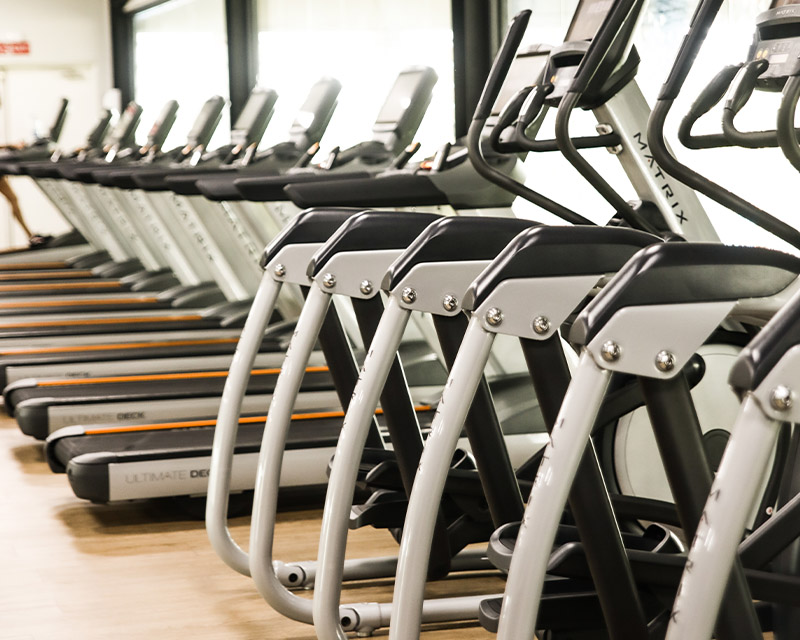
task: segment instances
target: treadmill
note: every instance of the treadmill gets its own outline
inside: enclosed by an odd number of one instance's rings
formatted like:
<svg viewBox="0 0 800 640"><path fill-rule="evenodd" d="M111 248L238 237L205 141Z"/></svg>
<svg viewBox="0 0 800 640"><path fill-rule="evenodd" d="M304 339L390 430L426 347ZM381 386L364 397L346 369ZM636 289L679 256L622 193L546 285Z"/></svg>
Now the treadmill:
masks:
<svg viewBox="0 0 800 640"><path fill-rule="evenodd" d="M106 502L121 499L204 493L215 419L211 419L143 425L130 424L122 426L108 424L75 426L59 430L49 436L46 447L47 457L52 469L59 471L68 470L70 482L77 496L95 501ZM441 204L456 204L470 213L509 212L513 197L506 191L487 182L476 173L469 162L459 160L454 156L449 163L441 163L436 169L443 186L437 197ZM341 419L338 413L334 420L331 416L295 417L298 428L290 432L291 447L286 459L294 473L304 471L306 464L297 465L294 457L302 457L311 464L309 456L316 455L318 461L326 461L330 454L327 435L333 419L337 434ZM234 465L236 490L251 490L264 419L259 413L252 415L253 401L260 397L245 396ZM532 48L520 53L499 100L505 101L540 69L548 51ZM423 350L412 345L404 345L403 362L411 370L424 370L429 382L436 380L433 357L428 346ZM503 172L516 175L520 171L521 157L513 156L494 163ZM430 189L417 179L418 202L430 205ZM158 474L164 470L182 468L183 483ZM296 410L305 413L311 396L304 391ZM489 136L498 115L495 111L484 133ZM297 485L298 479L288 476L281 481L288 487ZM475 206L469 208L469 200L463 194L472 189ZM316 423L320 430L313 440L304 435L307 428L316 433ZM49 410L57 421L58 406L53 403ZM142 482L128 482L124 479L138 477L149 479ZM263 402L255 408L262 411L268 405ZM317 449L316 454L305 449ZM409 354L409 348L418 350Z"/></svg>
<svg viewBox="0 0 800 640"><path fill-rule="evenodd" d="M20 251L10 250L0 254L0 271L23 269L62 269L74 267L79 268L93 265L109 257L99 249L90 244L91 240L83 237L69 216L63 217L73 226L72 230L52 240L45 246L24 249ZM84 145L64 155L60 149L54 150L49 156L39 157L35 154L21 158L7 157L0 165L0 173L7 175L27 175L26 167L32 163L56 162L61 158L75 158L99 153L113 117L109 110L103 109L98 121L90 131ZM46 188L34 181L44 194L64 216L63 211ZM44 155L45 149L39 149Z"/></svg>
<svg viewBox="0 0 800 640"><path fill-rule="evenodd" d="M73 171L85 184L87 189L94 189L97 211L106 211L110 224L114 224L134 248L143 270L119 280L126 290L99 294L63 295L31 295L6 303L0 301L0 316L27 313L60 313L164 308L174 306L187 306L191 300L197 306L198 295L202 295L204 305L224 300L221 293L210 290L198 291L197 287L181 278L181 273L173 273L163 239L143 226L133 210L126 209L124 203L115 199L111 189L99 188L90 181L97 174L102 176L121 169L118 164L107 167L82 166ZM141 167L153 167L162 164L179 164L187 161L198 146L205 145L219 122L224 104L222 97L214 96L204 104L187 138L185 145L160 154L159 148L167 133L165 124L174 118L174 103L169 103L148 135L148 141L128 164L129 170Z"/></svg>
<svg viewBox="0 0 800 640"><path fill-rule="evenodd" d="M243 298L239 304L232 305L231 315L225 317L220 314L220 309L211 308L191 313L175 314L159 319L147 313L119 315L105 323L102 317L93 317L89 314L79 317L60 317L57 322L44 323L41 318L21 316L9 324L0 323L0 354L4 354L7 347L23 347L27 349L43 347L61 348L75 343L97 345L120 341L127 343L135 342L139 347L144 337L142 331L153 332L161 341L170 334L179 339L231 338L244 321L249 301ZM431 88L430 74L419 70L409 79L406 74L396 83L387 100L394 113L400 113L401 117L392 125L383 119L376 127L383 131L385 135L400 140L411 139L416 129L398 129L402 123L418 124L429 100L429 95L416 90L420 86ZM176 330L205 329L188 335ZM129 333L133 328L141 332L133 334ZM0 355L0 367L6 358ZM391 162L387 160L383 163L387 166Z"/></svg>
<svg viewBox="0 0 800 640"><path fill-rule="evenodd" d="M238 336L238 329L229 329L216 336L198 338L179 335L171 342L171 335L152 334L153 339L107 336L108 345L86 344L94 340L89 338L72 348L62 343L31 347L26 341L19 343L21 347L0 348L0 358L9 364L9 368L0 365L0 378L3 386L27 378L82 378L137 373L153 374L162 371L194 371L200 369L212 369L227 370ZM323 134L335 106L340 84L335 79L326 78L315 83L290 130L289 140L259 153L256 161L263 172L289 163L294 164L306 154L307 142L316 144ZM156 167L127 167L104 172L100 181L124 184L138 171L152 172ZM265 348L280 352L284 346L282 342L265 339ZM169 169L183 169L183 173L192 173L194 165L187 166L170 163ZM264 366L277 366L281 360L274 357ZM122 193L133 194L137 192L129 189ZM122 344L114 345L115 338Z"/></svg>

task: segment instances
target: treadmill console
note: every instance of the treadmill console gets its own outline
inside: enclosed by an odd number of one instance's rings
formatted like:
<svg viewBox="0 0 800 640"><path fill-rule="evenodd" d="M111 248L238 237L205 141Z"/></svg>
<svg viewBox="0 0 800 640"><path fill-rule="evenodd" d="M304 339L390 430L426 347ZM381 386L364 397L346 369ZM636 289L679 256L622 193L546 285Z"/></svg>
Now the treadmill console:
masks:
<svg viewBox="0 0 800 640"><path fill-rule="evenodd" d="M148 133L147 140L143 152L150 152L161 148L175 121L179 106L176 100L169 100L163 107L153 125Z"/></svg>
<svg viewBox="0 0 800 640"><path fill-rule="evenodd" d="M113 116L111 111L107 109L103 109L97 123L88 136L86 142L86 148L99 148L106 137Z"/></svg>
<svg viewBox="0 0 800 640"><path fill-rule="evenodd" d="M206 148L221 119L223 110L225 106L225 100L219 96L213 96L204 103L187 136L185 148L187 154L199 147Z"/></svg>
<svg viewBox="0 0 800 640"><path fill-rule="evenodd" d="M267 89L254 89L247 101L241 113L232 127L231 138L231 143L242 150L252 146L254 147L258 145L274 112L274 106L278 96L275 91Z"/></svg>
<svg viewBox="0 0 800 640"><path fill-rule="evenodd" d="M300 149L306 149L315 143L319 142L328 125L337 105L337 99L341 89L341 85L339 81L333 78L324 78L317 81L312 87L290 128L289 135L290 140Z"/></svg>
<svg viewBox="0 0 800 640"><path fill-rule="evenodd" d="M431 67L414 67L402 71L398 76L373 126L373 139L380 142L395 155L412 143L415 135L430 102L433 89L438 79L436 72Z"/></svg>
<svg viewBox="0 0 800 640"><path fill-rule="evenodd" d="M62 98L54 120L45 139L45 142L56 143L60 137L67 116L69 100L65 98Z"/></svg>
<svg viewBox="0 0 800 640"><path fill-rule="evenodd" d="M759 89L771 91L781 91L788 77L800 75L800 0L773 0L770 8L757 17L755 38L749 54L749 60L767 60L769 65L756 81Z"/></svg>
<svg viewBox="0 0 800 640"><path fill-rule="evenodd" d="M110 153L113 151L114 155L120 148L128 146L132 144L134 140L135 132L139 124L142 113L142 107L134 102L130 102L120 116L119 120L108 135L104 143L104 149Z"/></svg>

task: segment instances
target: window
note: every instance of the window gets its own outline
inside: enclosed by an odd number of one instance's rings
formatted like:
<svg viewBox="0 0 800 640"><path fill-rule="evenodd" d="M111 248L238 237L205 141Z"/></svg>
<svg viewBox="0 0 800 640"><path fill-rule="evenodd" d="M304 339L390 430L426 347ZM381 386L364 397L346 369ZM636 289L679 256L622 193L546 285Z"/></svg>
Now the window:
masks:
<svg viewBox="0 0 800 640"><path fill-rule="evenodd" d="M178 117L165 144L166 149L182 145L203 103L214 94L228 98L228 55L224 0L173 0L167 3L136 13L134 17L135 99L144 109L141 131L147 130L167 100L174 99L179 103ZM213 148L229 141L230 122L227 109L209 147Z"/></svg>
<svg viewBox="0 0 800 640"><path fill-rule="evenodd" d="M312 84L322 76L331 76L343 83L339 103L323 142L324 148L346 147L369 138L372 124L398 72L407 66L426 65L434 68L439 77L430 106L416 139L426 145L438 145L453 138L454 128L453 52L450 0L260 0L258 7L259 25L259 85L277 90L279 97L275 116L265 136L265 146L285 139L289 126ZM428 147L421 152L433 152L436 147Z"/></svg>

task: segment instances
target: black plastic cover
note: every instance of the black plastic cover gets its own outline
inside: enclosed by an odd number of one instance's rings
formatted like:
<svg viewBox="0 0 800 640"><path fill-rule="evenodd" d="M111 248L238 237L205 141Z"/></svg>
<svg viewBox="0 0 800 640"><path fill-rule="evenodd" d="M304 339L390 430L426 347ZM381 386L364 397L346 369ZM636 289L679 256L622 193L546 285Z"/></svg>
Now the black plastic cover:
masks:
<svg viewBox="0 0 800 640"><path fill-rule="evenodd" d="M732 367L729 377L730 384L739 391L751 391L757 388L774 367L789 350L800 344L800 296L796 296L780 310L751 342L743 350Z"/></svg>
<svg viewBox="0 0 800 640"><path fill-rule="evenodd" d="M316 253L309 263L308 275L314 278L332 257L339 253L351 251L375 251L407 248L429 225L442 218L436 214L406 211L365 211L349 218Z"/></svg>
<svg viewBox="0 0 800 640"><path fill-rule="evenodd" d="M294 244L319 243L326 242L340 226L352 216L362 211L361 209L343 208L327 208L325 209L310 209L299 213L264 250L260 263L262 267L266 266L275 255L286 246Z"/></svg>
<svg viewBox="0 0 800 640"><path fill-rule="evenodd" d="M434 186L429 177L423 174L397 173L389 175L367 178L305 183L291 183L283 190L295 204L302 208L324 205L389 207L449 205L447 195Z"/></svg>
<svg viewBox="0 0 800 640"><path fill-rule="evenodd" d="M98 161L80 163L55 163L57 175L53 176L63 178L69 180L80 181L82 175L87 175L91 176L91 172L95 169L108 165Z"/></svg>
<svg viewBox="0 0 800 640"><path fill-rule="evenodd" d="M278 176L243 177L236 180L234 184L244 199L255 201L283 201L288 199L284 189L289 184L313 182L328 180L337 180L359 178L367 178L371 175L367 171L351 172L340 172L310 171L301 173L294 173Z"/></svg>
<svg viewBox="0 0 800 640"><path fill-rule="evenodd" d="M435 222L426 228L392 266L385 277L383 287L388 290L392 289L416 266L424 263L462 261L493 260L521 231L539 224L532 221L512 218L468 217L447 217Z"/></svg>
<svg viewBox="0 0 800 640"><path fill-rule="evenodd" d="M570 334L570 340L578 344L587 344L618 310L626 307L649 305L733 301L740 299L768 297L786 288L800 274L800 258L779 251L755 247L731 246L709 243L667 243L648 247L632 258L603 291L577 317Z"/></svg>
<svg viewBox="0 0 800 640"><path fill-rule="evenodd" d="M520 232L472 285L464 297L463 307L468 310L478 308L490 293L503 281L513 279L543 277L558 277L613 273L622 267L639 249L661 241L657 236L631 229L607 227L549 227L540 226Z"/></svg>

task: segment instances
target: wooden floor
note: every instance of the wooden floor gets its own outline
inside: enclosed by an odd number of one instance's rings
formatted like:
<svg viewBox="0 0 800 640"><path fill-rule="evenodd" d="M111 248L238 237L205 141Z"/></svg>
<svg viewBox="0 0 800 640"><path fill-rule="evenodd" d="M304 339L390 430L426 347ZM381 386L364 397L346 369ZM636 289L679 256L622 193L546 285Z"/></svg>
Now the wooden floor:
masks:
<svg viewBox="0 0 800 640"><path fill-rule="evenodd" d="M41 445L21 434L12 419L0 415L0 535L0 640L186 639L312 640L315 636L311 627L283 619L264 604L250 580L225 567L209 546L202 523L185 518L170 501L109 506L91 505L74 497L64 476L52 475L43 460ZM310 559L316 556L320 511L298 511L282 514L276 540L276 558L297 560ZM497 577L476 576L439 582L430 587L429 596L499 592L504 584ZM368 529L351 533L350 549L356 549L359 556L396 554L396 545L386 533ZM391 600L391 587L387 582L346 586L342 598L348 602ZM494 636L473 625L451 625L424 630L423 640L490 638ZM231 527L237 540L245 543L249 530L247 518L238 518ZM387 637L385 629L375 636Z"/></svg>
<svg viewBox="0 0 800 640"><path fill-rule="evenodd" d="M0 640L109 639L309 639L316 638L310 627L281 618L263 602L250 580L225 567L209 546L202 523L183 517L169 501L111 506L91 505L74 497L64 476L53 475L43 461L40 444L21 434L12 420L0 416L0 551ZM320 513L314 510L283 514L277 535L276 557L291 560L313 559L316 555ZM366 529L354 533L351 546L362 556L396 554L397 546L387 533ZM502 591L502 582L496 577L447 580L432 587L431 594L443 595L449 591L464 594ZM428 630L422 636L427 640L486 638L492 635L473 625L460 625ZM345 588L344 597L349 602L391 600L390 585L372 583ZM246 518L234 520L234 536L246 542L249 529Z"/></svg>

